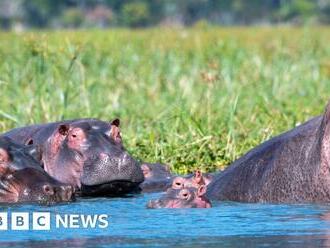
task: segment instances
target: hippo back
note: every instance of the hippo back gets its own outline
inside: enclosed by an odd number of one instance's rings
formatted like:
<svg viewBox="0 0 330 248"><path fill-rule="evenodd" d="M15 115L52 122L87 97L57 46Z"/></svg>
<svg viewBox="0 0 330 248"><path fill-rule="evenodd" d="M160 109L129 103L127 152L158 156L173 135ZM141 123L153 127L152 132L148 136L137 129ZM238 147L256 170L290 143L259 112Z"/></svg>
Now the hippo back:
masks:
<svg viewBox="0 0 330 248"><path fill-rule="evenodd" d="M290 131L269 140L258 146L236 161L220 174L218 174L208 188L207 196L211 199L250 202L309 202L330 201L328 186L320 185L318 181L320 160L320 153L319 132L322 122L322 116L318 116Z"/></svg>

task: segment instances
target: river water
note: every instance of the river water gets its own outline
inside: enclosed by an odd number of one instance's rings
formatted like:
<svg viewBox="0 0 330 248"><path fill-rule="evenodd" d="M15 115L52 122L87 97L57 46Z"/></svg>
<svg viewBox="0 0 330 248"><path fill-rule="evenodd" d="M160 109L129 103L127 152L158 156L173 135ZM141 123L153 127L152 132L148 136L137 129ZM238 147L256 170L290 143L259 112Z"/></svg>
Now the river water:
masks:
<svg viewBox="0 0 330 248"><path fill-rule="evenodd" d="M170 209L150 210L145 207L148 200L159 197L159 194L143 194L132 197L122 198L111 198L79 199L73 203L50 206L29 205L1 206L0 212L8 213L10 222L11 213L28 212L31 216L33 212L50 212L51 220L51 228L47 231L28 230L24 231L12 230L0 231L0 247L106 247L144 247L148 246L167 247L248 247L330 247L330 205L314 205L310 204L294 205L272 204L249 204L229 202L213 202L213 208L207 209ZM109 223L107 228L66 228L62 226L56 227L55 215L66 215L64 214L93 215L107 214Z"/></svg>

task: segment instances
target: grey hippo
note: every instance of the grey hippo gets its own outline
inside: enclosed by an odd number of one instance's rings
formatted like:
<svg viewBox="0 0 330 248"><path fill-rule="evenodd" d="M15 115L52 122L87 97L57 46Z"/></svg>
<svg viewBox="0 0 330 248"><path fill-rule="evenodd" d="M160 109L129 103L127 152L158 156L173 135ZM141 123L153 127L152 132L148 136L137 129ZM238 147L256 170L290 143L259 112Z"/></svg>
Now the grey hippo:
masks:
<svg viewBox="0 0 330 248"><path fill-rule="evenodd" d="M329 102L323 115L314 118L291 130L269 140L256 147L234 162L226 169L214 178L208 187L207 195L211 200L236 201L244 202L279 203L323 203L330 202L330 104Z"/></svg>
<svg viewBox="0 0 330 248"><path fill-rule="evenodd" d="M84 196L115 196L135 192L140 184L144 179L143 174L138 162L126 151L123 145L119 126L120 122L118 118L111 122L107 122L96 119L77 119L29 126L14 129L2 135L8 137L21 144L32 145L37 147L40 151L40 155L39 159L47 173L59 181L73 186Z"/></svg>
<svg viewBox="0 0 330 248"><path fill-rule="evenodd" d="M141 166L144 175L145 181L139 185L143 193L147 193L158 192L166 191L171 186L173 178L174 177L170 170L169 166L164 164L158 163L148 163L144 162Z"/></svg>
<svg viewBox="0 0 330 248"><path fill-rule="evenodd" d="M17 203L36 202L42 204L51 204L61 202L67 202L74 199L74 188L70 185L61 183L47 174L41 167L40 165L34 157L37 153L34 147L28 147L18 144L17 144L8 138L1 137L0 140L0 203Z"/></svg>

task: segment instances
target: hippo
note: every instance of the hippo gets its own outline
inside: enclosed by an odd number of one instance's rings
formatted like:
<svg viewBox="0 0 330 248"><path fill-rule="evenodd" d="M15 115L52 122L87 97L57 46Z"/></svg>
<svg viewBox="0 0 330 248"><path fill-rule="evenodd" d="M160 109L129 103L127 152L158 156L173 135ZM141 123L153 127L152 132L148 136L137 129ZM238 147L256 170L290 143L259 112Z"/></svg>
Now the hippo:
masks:
<svg viewBox="0 0 330 248"><path fill-rule="evenodd" d="M212 200L224 200L244 202L277 203L326 203L330 202L330 102L329 102L323 115L313 118L291 130L269 140L256 147L234 162L220 174L215 176L214 180L208 186L207 196Z"/></svg>
<svg viewBox="0 0 330 248"><path fill-rule="evenodd" d="M171 172L170 171L169 166L163 164L157 163L142 163L141 168L143 172L145 178L144 182L140 184L140 187L143 193L160 192L165 191L169 188L171 187L173 176Z"/></svg>
<svg viewBox="0 0 330 248"><path fill-rule="evenodd" d="M37 146L40 151L40 160L45 171L50 175L59 181L74 186L81 196L118 196L134 192L138 190L138 186L144 179L143 174L138 162L126 151L123 145L119 126L120 122L118 118L110 122L106 122L96 119L76 119L44 124L35 125L14 129L2 135L22 144Z"/></svg>
<svg viewBox="0 0 330 248"><path fill-rule="evenodd" d="M148 201L147 208L155 209L160 208L211 208L211 204L209 200L205 196L207 187L204 185L202 185L197 188L193 187L184 188L180 189L171 189L173 188L168 189L166 193L160 199Z"/></svg>
<svg viewBox="0 0 330 248"><path fill-rule="evenodd" d="M11 203L36 202L42 204L51 204L61 202L66 202L74 200L74 188L70 185L61 183L47 174L41 167L40 165L34 157L36 154L36 149L17 144L8 138L1 137L0 140L0 203Z"/></svg>
<svg viewBox="0 0 330 248"><path fill-rule="evenodd" d="M173 178L171 186L171 188L176 189L181 189L185 187L192 187L197 188L202 185L209 185L210 183L213 179L213 174L207 173L203 173L199 170L196 170L194 174L190 174L190 175L184 177L182 176L178 176L174 178Z"/></svg>
<svg viewBox="0 0 330 248"><path fill-rule="evenodd" d="M184 187L193 187L197 188L201 185L208 185L211 181L213 179L213 175L209 173L202 173L199 169L195 173L184 176L177 176L173 175L170 171L169 166L163 164L157 163L142 163L141 167L144 174L145 180L140 186L143 193L160 192L165 192L169 188L177 189L181 189Z"/></svg>

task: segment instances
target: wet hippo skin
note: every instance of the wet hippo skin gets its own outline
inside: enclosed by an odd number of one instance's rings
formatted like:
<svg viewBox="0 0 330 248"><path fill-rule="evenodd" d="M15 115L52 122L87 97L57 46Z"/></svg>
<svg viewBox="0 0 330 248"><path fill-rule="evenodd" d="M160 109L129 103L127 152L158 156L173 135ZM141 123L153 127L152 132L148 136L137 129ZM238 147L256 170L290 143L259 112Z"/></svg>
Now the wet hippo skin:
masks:
<svg viewBox="0 0 330 248"><path fill-rule="evenodd" d="M29 147L14 143L13 141L8 138L2 137L0 140L0 203L35 202L45 204L50 204L70 201L74 199L74 188L70 185L61 183L47 174L41 167L37 160L35 160L34 156L36 152L35 148Z"/></svg>
<svg viewBox="0 0 330 248"><path fill-rule="evenodd" d="M46 172L53 177L62 182L67 183L75 187L82 195L93 196L105 195L106 196L116 196L134 192L138 189L138 185L145 179L138 163L123 147L119 125L120 121L116 119L111 122L106 122L95 119L78 119L45 124L36 125L13 129L3 135L23 144L36 146L40 151L40 160Z"/></svg>
<svg viewBox="0 0 330 248"><path fill-rule="evenodd" d="M205 196L207 186L203 185L197 188L193 187L184 188L180 189L175 189L169 188L163 196L158 199L149 201L147 208L155 209L160 208L211 208L211 203Z"/></svg>
<svg viewBox="0 0 330 248"><path fill-rule="evenodd" d="M236 161L220 174L215 177L208 187L207 196L212 200L225 200L245 202L263 202L286 203L325 203L330 202L330 105L329 103L323 115L312 119L288 132L284 133L265 142L253 149Z"/></svg>
<svg viewBox="0 0 330 248"><path fill-rule="evenodd" d="M143 172L145 178L144 182L140 184L140 187L143 193L162 192L167 190L171 186L173 178L174 177L170 171L169 166L163 164L157 163L142 163L141 168Z"/></svg>
<svg viewBox="0 0 330 248"><path fill-rule="evenodd" d="M214 175L209 173L203 173L199 170L198 169L195 173L185 176L178 176L173 178L171 188L175 189L190 188L197 188L202 185L204 185L208 186L211 182L213 179Z"/></svg>
<svg viewBox="0 0 330 248"><path fill-rule="evenodd" d="M141 167L144 174L145 180L140 186L143 193L161 192L165 192L169 188L177 189L181 189L185 187L193 187L197 188L201 185L207 185L213 180L213 175L209 173L202 173L199 169L195 173L184 176L176 176L171 173L168 165L157 163L142 163Z"/></svg>

